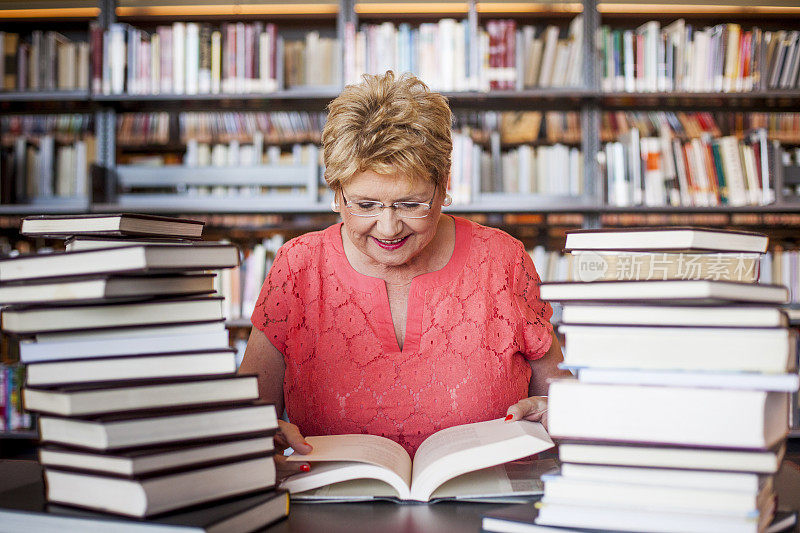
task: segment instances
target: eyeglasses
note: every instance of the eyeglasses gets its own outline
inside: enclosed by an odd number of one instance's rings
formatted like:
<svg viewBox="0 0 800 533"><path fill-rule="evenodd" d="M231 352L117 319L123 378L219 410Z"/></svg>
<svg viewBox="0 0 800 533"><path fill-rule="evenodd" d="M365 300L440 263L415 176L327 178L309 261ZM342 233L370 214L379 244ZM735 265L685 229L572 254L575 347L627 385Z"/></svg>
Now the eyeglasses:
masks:
<svg viewBox="0 0 800 533"><path fill-rule="evenodd" d="M432 199L428 203L401 201L387 205L377 201L365 201L351 202L346 199L342 190L342 196L345 206L352 215L359 217L376 217L381 213L383 208L393 208L400 218L411 219L419 219L427 217L430 212L436 193L435 187Z"/></svg>

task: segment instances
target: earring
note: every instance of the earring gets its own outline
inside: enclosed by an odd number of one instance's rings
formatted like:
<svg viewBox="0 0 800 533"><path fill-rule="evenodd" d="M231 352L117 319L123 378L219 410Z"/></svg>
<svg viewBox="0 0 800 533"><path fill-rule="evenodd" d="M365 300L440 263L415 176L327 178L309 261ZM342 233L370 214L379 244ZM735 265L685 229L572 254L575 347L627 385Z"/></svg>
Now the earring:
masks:
<svg viewBox="0 0 800 533"><path fill-rule="evenodd" d="M333 201L332 199L330 206L332 211L337 212L339 211L339 202L334 199Z"/></svg>
<svg viewBox="0 0 800 533"><path fill-rule="evenodd" d="M446 194L443 200L442 205L446 207L451 205L453 201L453 200L451 196L452 195Z"/></svg>

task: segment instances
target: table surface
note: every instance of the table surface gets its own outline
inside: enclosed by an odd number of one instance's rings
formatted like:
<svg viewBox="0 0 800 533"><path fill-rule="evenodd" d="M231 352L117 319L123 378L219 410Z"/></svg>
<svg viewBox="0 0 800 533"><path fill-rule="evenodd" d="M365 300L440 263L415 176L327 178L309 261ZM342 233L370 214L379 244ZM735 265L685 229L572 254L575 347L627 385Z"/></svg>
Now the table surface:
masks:
<svg viewBox="0 0 800 533"><path fill-rule="evenodd" d="M433 504L400 504L389 502L364 503L292 504L289 518L264 530L269 533L302 533L306 532L351 533L364 531L383 533L410 533L479 532L482 514L504 507L504 504L444 502ZM800 510L800 467L796 462L786 460L776 478L776 488L781 509ZM40 466L35 461L0 460L0 489L6 491L32 482L40 473Z"/></svg>

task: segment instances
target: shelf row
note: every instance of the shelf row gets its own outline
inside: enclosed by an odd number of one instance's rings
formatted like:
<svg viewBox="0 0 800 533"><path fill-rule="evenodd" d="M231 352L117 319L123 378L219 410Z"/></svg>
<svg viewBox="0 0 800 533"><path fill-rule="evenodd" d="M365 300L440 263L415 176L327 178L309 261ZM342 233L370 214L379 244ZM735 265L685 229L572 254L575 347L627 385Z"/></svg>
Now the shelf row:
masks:
<svg viewBox="0 0 800 533"><path fill-rule="evenodd" d="M610 110L684 109L765 111L796 110L800 104L800 89L762 90L745 93L689 92L655 93L627 93L595 91L584 89L553 88L521 91L459 92L443 92L453 109L498 110L574 109L584 104ZM120 110L174 109L179 104L183 110L201 110L210 108L221 110L287 109L309 111L322 111L338 94L338 90L306 90L294 89L266 94L140 95L92 95L87 91L0 92L0 112L54 112L70 110L98 110L109 108Z"/></svg>

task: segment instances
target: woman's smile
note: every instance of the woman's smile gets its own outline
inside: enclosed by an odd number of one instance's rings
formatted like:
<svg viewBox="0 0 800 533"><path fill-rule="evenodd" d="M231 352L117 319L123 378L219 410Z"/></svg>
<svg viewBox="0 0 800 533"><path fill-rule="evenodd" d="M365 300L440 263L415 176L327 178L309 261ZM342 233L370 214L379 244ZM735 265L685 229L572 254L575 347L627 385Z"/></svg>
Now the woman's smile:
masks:
<svg viewBox="0 0 800 533"><path fill-rule="evenodd" d="M407 235L401 238L389 240L379 239L375 237L372 237L375 242L382 248L386 250L396 250L403 246L411 235Z"/></svg>

